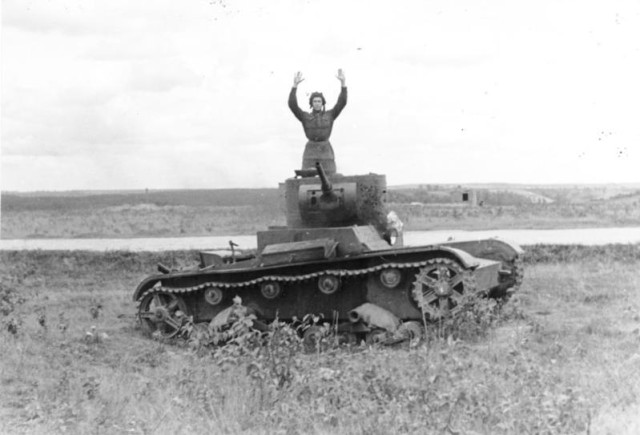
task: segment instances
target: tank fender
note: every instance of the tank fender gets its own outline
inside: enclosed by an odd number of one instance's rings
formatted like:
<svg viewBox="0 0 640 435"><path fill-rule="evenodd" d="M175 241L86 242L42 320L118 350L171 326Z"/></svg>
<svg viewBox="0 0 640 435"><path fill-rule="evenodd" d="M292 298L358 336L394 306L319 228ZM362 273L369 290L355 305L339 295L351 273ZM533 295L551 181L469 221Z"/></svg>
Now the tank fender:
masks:
<svg viewBox="0 0 640 435"><path fill-rule="evenodd" d="M449 253L453 255L462 265L466 269L474 268L478 267L480 263L477 258L467 252L460 249L454 248L447 246L439 245L438 249Z"/></svg>
<svg viewBox="0 0 640 435"><path fill-rule="evenodd" d="M146 278L138 285L133 295L133 301L137 301L147 290L155 286L161 280L162 276L155 275Z"/></svg>
<svg viewBox="0 0 640 435"><path fill-rule="evenodd" d="M520 255L524 254L525 251L522 249L520 245L514 242L501 238L495 237L491 240L493 240L498 244L502 245L503 249L505 249L504 248L513 250L515 254L519 256Z"/></svg>
<svg viewBox="0 0 640 435"><path fill-rule="evenodd" d="M368 326L372 326L384 329L390 332L395 332L401 324L400 320L396 315L381 307L372 303L365 303L348 312L349 320L353 323L362 322Z"/></svg>
<svg viewBox="0 0 640 435"><path fill-rule="evenodd" d="M511 261L516 258L523 255L524 251L518 244L502 239L496 238L484 239L485 240L452 242L440 245L441 248L447 247L453 249L461 250L469 254L478 258L484 258L502 261Z"/></svg>

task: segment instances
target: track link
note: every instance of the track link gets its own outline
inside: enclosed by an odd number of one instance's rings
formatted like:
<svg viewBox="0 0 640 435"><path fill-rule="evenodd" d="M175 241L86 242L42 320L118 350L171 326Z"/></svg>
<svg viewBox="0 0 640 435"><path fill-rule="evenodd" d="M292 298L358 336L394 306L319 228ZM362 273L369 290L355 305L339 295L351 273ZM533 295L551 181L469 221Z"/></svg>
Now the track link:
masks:
<svg viewBox="0 0 640 435"><path fill-rule="evenodd" d="M158 285L149 289L140 296L139 300L151 293L158 292L180 294L185 294L194 292L205 289L209 287L217 287L227 289L240 288L254 286L263 282L277 282L284 283L299 282L317 278L323 275L331 275L341 277L346 277L361 276L375 273L388 268L397 268L402 269L423 267L431 264L436 259L432 259L418 262L400 263L392 262L366 268L358 269L331 269L312 273L296 275L269 275L254 279L236 283L231 283L219 281L211 281L194 286L177 288Z"/></svg>

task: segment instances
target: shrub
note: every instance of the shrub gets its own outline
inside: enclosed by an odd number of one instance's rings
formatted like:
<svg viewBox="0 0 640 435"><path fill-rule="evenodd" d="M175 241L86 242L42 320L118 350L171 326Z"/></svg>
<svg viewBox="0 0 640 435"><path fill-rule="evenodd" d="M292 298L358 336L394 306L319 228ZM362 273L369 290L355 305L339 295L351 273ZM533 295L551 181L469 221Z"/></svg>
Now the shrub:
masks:
<svg viewBox="0 0 640 435"><path fill-rule="evenodd" d="M438 322L431 325L427 325L427 336L430 341L437 340L452 340L477 341L486 337L491 328L495 326L499 318L499 308L497 302L493 299L487 298L477 294L473 293L464 296L462 300L459 304L455 313L443 318Z"/></svg>

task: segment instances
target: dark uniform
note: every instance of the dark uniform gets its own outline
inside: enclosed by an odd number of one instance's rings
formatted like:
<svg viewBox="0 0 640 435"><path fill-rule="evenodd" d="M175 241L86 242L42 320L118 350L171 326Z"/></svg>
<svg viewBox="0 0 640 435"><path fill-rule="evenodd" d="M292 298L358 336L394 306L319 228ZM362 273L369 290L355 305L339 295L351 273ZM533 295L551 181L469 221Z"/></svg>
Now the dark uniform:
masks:
<svg viewBox="0 0 640 435"><path fill-rule="evenodd" d="M341 91L335 106L330 110L326 110L305 112L298 106L296 94L297 88L293 87L291 90L288 103L291 110L298 120L302 123L305 134L308 140L303 155L302 169L313 168L315 167L316 162L320 162L327 174L332 174L336 173L336 168L333 150L329 140L334 120L337 118L346 105L347 101L347 88L342 86Z"/></svg>

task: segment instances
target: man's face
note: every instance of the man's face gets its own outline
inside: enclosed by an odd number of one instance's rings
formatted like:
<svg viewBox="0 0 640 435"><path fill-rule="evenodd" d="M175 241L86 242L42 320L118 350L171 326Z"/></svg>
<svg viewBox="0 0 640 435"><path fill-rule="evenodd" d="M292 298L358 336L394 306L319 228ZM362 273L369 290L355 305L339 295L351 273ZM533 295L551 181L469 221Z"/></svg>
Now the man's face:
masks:
<svg viewBox="0 0 640 435"><path fill-rule="evenodd" d="M312 100L312 107L314 111L318 111L322 110L323 105L322 102L322 98L318 97L314 97Z"/></svg>

